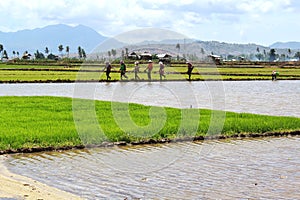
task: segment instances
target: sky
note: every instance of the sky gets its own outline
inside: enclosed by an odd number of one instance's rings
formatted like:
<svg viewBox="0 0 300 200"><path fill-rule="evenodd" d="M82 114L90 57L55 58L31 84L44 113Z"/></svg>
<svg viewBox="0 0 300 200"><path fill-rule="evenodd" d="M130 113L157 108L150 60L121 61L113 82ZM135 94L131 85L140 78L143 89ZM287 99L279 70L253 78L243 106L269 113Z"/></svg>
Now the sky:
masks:
<svg viewBox="0 0 300 200"><path fill-rule="evenodd" d="M114 37L125 32L143 28L159 28L177 32L188 37L204 41L216 41L232 43L243 43L241 44L253 43L268 46L276 42L300 41L300 0L294 0L65 0L64 0L0 0L0 31L5 32L12 32L27 29L41 28L48 25L59 24L65 24L75 26L81 24L92 28L104 36Z"/></svg>

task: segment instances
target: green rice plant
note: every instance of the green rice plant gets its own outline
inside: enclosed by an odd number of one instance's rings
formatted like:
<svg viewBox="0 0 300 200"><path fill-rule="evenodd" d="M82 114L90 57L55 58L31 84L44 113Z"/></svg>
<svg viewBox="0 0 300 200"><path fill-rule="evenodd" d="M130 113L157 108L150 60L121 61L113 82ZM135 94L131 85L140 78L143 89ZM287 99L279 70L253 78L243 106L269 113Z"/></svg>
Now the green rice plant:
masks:
<svg viewBox="0 0 300 200"><path fill-rule="evenodd" d="M300 130L300 118L292 117L269 116L263 115L208 110L206 109L180 109L165 107L154 107L137 104L127 104L123 103L77 99L58 97L0 97L0 150L17 149L39 147L59 147L94 144L100 144L104 142L115 142L122 141L131 142L142 141L152 139L156 140L165 139L173 139L200 136L225 135L229 136L237 134L242 134L291 131ZM89 111L93 113L95 118L88 116ZM216 125L222 125L220 131ZM222 124L222 118L224 115L224 124ZM119 123L122 119L125 123ZM75 101L77 106L73 106ZM220 119L217 117L220 113Z"/></svg>

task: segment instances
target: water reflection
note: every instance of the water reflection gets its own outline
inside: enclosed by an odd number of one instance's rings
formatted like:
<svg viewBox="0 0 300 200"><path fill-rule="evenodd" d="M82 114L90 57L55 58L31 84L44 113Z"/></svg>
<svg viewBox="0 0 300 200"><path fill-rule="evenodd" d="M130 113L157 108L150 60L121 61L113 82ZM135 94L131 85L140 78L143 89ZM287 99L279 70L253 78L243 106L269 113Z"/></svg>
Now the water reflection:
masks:
<svg viewBox="0 0 300 200"><path fill-rule="evenodd" d="M161 83L157 82L150 83L146 82L91 83L61 84L0 84L0 96L53 96L76 97L103 100L112 101L131 102L149 105L174 107L181 108L188 108L191 106L195 108L203 108L241 112L245 112L262 114L292 116L300 117L300 106L299 102L300 96L300 81L227 81L223 82L219 81L209 81L205 82L165 82Z"/></svg>
<svg viewBox="0 0 300 200"><path fill-rule="evenodd" d="M289 199L295 199L299 198L300 176L300 137L292 138L270 138L254 140L238 140L193 142L150 146L137 146L133 148L105 148L80 151L70 151L59 153L43 153L14 156L8 163L10 170L28 176L45 183L76 194L88 199L122 199L126 198L157 199L208 199L259 199L279 199L283 197Z"/></svg>

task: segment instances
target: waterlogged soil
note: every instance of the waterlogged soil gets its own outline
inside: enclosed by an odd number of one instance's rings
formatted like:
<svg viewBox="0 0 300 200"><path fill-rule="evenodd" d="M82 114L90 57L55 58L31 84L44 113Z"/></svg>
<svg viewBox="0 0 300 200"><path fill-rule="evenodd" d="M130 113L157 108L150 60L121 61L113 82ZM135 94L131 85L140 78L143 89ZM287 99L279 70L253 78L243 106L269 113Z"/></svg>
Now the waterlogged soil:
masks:
<svg viewBox="0 0 300 200"><path fill-rule="evenodd" d="M173 139L165 138L157 140L153 139L149 139L145 140L129 142L122 141L118 142L104 142L100 144L94 145L88 145L90 144L84 145L71 146L55 147L38 147L28 148L12 149L4 150L0 151L0 155L6 154L29 153L33 153L49 151L53 151L60 152L68 150L82 149L101 148L127 146L135 146L156 144L175 143L181 142L200 141L214 140L235 139L260 138L267 137L281 137L286 136L290 137L295 136L300 136L300 130L295 131L283 132L269 132L258 134L260 133L239 134L227 135L205 136L186 137Z"/></svg>
<svg viewBox="0 0 300 200"><path fill-rule="evenodd" d="M299 136L289 137L234 140L209 140L194 142L175 143L135 146L121 146L110 148L98 148L60 152L50 152L14 155L9 159L7 166L14 172L34 179L87 199L200 199L298 199L300 183L300 140Z"/></svg>

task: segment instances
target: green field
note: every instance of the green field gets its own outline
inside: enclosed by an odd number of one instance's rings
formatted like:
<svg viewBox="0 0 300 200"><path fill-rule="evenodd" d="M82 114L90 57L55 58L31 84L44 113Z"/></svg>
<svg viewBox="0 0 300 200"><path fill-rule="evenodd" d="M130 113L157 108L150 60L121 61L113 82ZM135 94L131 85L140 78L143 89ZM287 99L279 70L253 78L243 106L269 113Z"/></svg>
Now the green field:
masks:
<svg viewBox="0 0 300 200"><path fill-rule="evenodd" d="M112 142L121 141L132 142L141 141L149 139L159 140L163 138L169 138L169 139L211 135L232 135L241 133L245 134L256 133L291 131L300 130L300 118L290 117L281 117L229 112L205 110L206 109L183 109L152 107L135 104L114 103L110 102L76 99L57 97L0 97L0 150L14 150L27 148L48 147L61 148L59 147L93 144L100 144L103 142ZM120 125L120 120L125 123ZM222 123L223 118L225 120L223 125ZM212 123L210 119L214 119Z"/></svg>
<svg viewBox="0 0 300 200"><path fill-rule="evenodd" d="M17 82L63 82L86 81L105 81L106 79L105 73L103 70L105 65L92 63L55 65L45 64L24 64L20 65L14 64L2 64L0 66L0 82L4 83L8 82L12 83ZM207 63L195 63L192 76L192 80L271 80L271 74L273 70L277 70L279 73L278 80L300 80L300 66L278 65L279 66L258 65L222 65L218 66ZM186 73L187 69L185 64L179 63L172 63L165 66L166 81L179 80L186 80L188 77ZM111 72L112 81L116 81L120 80L119 68L119 64L113 64L112 74ZM127 74L129 78L128 80L134 80L133 65L132 63L127 63ZM147 80L147 74L143 71L146 67L146 63L142 63L140 66L140 71L139 75L142 80ZM155 64L152 76L152 80L159 80L158 68L158 64Z"/></svg>

